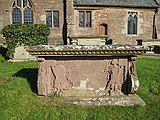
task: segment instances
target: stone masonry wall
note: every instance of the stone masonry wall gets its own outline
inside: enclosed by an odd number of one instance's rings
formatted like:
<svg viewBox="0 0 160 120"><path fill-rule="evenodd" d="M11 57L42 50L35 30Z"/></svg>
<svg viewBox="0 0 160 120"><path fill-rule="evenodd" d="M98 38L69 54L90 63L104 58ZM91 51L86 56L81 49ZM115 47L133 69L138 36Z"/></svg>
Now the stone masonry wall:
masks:
<svg viewBox="0 0 160 120"><path fill-rule="evenodd" d="M63 17L64 19L63 12L63 0L32 0L33 3L35 7L35 23L41 23L45 24L46 22L46 13L44 12L49 11L59 11L59 28L51 28L51 33L49 37L49 44L57 44L62 43L62 38L63 24L64 22Z"/></svg>
<svg viewBox="0 0 160 120"><path fill-rule="evenodd" d="M49 44L53 44L58 43L56 44L62 43L63 25L64 22L63 17L64 19L63 12L63 0L31 0L33 4L34 11L33 12L34 19L34 23L40 23L45 24L46 22L46 11L59 11L59 24L59 28L51 28L51 35L49 37ZM13 0L0 0L0 30L5 26L9 24L11 24L12 8L12 6ZM2 36L1 34L0 39L2 42Z"/></svg>
<svg viewBox="0 0 160 120"><path fill-rule="evenodd" d="M136 40L139 39L148 38L152 38L153 22L154 10L150 9L127 8L118 8L109 7L103 8L99 7L95 8L88 8L90 7L85 8L75 7L73 9L73 4L72 0L31 0L33 4L34 11L34 23L46 23L46 15L45 11L59 11L60 28L51 28L51 34L49 37L49 44L63 44L63 40L64 36L83 35L98 35L99 29L99 25L104 23L108 25L108 39L112 39L113 40L113 44L136 44ZM11 17L13 0L0 0L0 30L5 26L9 24L11 24ZM139 12L138 13L138 35L134 36L131 36L127 35L127 15L129 11ZM79 28L78 24L79 20L78 11L79 9L84 10L92 11L92 28L82 29L84 28ZM67 14L66 17L66 21L64 21L64 2L67 2L67 6L66 10ZM4 41L4 39L1 34L0 37L0 41ZM66 28L67 25L67 30Z"/></svg>
<svg viewBox="0 0 160 120"><path fill-rule="evenodd" d="M9 16L8 11L9 13L8 8L9 10L8 3L9 5L9 0L0 0L0 32L2 28L6 25L7 25L7 22L9 25L9 18L8 20ZM0 33L0 43L3 43L5 41L2 35Z"/></svg>
<svg viewBox="0 0 160 120"><path fill-rule="evenodd" d="M75 6L75 12L74 10L75 18L74 16L75 22L75 26L74 31L75 35L99 35L99 25L103 24L107 24L108 26L107 31L108 35L108 39L112 39L113 40L113 44L136 44L136 40L139 39L148 38L152 38L153 24L153 22L154 10L150 9L145 9L127 8L115 8L111 7L105 8L93 8L90 10L87 8L76 8ZM127 35L127 18L128 12L137 12L138 14L138 34L136 35ZM90 11L92 11L92 27L90 28L79 28L79 22L78 24L79 19L79 15L78 11L80 10L81 11L85 10Z"/></svg>

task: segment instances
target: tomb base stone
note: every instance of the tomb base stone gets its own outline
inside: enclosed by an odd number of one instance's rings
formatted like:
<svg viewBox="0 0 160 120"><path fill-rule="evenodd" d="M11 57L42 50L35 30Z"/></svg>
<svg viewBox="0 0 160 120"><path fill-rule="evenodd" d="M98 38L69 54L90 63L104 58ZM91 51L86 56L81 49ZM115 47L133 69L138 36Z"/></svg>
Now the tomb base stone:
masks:
<svg viewBox="0 0 160 120"><path fill-rule="evenodd" d="M134 94L128 94L130 95L114 96L102 96L98 97L100 96L94 97L66 97L59 102L62 102L76 104L80 105L91 106L95 105L96 106L128 106L141 105L145 105L145 103L138 95Z"/></svg>
<svg viewBox="0 0 160 120"><path fill-rule="evenodd" d="M32 47L28 49L31 55L34 55L38 57L39 64L38 79L38 95L47 95L51 93L55 93L60 95L64 97L66 101L79 104L84 104L106 105L110 104L111 105L127 105L139 103L144 104L139 97L138 98L135 94L139 87L139 83L136 71L136 66L135 64L137 55L143 54L147 49L143 47L139 46L104 46L78 46L74 45L66 46L49 46L41 45L43 46Z"/></svg>

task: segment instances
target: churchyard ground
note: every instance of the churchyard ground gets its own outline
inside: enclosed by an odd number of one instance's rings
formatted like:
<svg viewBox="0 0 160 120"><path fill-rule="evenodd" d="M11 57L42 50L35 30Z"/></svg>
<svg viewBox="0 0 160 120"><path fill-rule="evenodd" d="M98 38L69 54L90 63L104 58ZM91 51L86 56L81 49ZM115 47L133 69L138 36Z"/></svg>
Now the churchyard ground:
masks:
<svg viewBox="0 0 160 120"><path fill-rule="evenodd" d="M139 58L136 63L137 67L138 76L140 81L140 87L137 93L145 102L147 104L144 106L130 106L126 107L122 106L104 106L100 107L94 106L81 106L69 104L62 103L58 102L58 99L64 99L60 97L52 95L44 97L37 95L36 83L37 77L38 67L38 63L34 61L22 62L16 62L16 63L5 61L1 55L0 57L0 120L12 120L16 119L37 120L85 120L136 120L142 119L140 120L156 120L160 119L160 58Z"/></svg>

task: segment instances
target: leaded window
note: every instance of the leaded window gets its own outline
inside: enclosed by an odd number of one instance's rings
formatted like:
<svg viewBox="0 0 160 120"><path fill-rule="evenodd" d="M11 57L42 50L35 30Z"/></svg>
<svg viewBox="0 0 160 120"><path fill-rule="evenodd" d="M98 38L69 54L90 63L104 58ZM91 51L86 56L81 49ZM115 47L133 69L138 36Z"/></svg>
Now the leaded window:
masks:
<svg viewBox="0 0 160 120"><path fill-rule="evenodd" d="M57 11L53 11L53 23L54 27L59 27L59 12Z"/></svg>
<svg viewBox="0 0 160 120"><path fill-rule="evenodd" d="M137 29L138 21L137 12L129 12L128 15L128 34L133 35L137 35Z"/></svg>
<svg viewBox="0 0 160 120"><path fill-rule="evenodd" d="M91 11L79 11L79 27L91 27Z"/></svg>
<svg viewBox="0 0 160 120"><path fill-rule="evenodd" d="M52 27L52 12L50 11L46 11L46 23L48 27Z"/></svg>
<svg viewBox="0 0 160 120"><path fill-rule="evenodd" d="M31 9L27 8L25 8L24 11L24 22L25 24L29 23L33 23L33 16L32 18L33 14L33 13Z"/></svg>
<svg viewBox="0 0 160 120"><path fill-rule="evenodd" d="M85 18L84 20L84 13L85 12L81 11L79 13L79 27L84 27L85 23L84 25Z"/></svg>
<svg viewBox="0 0 160 120"><path fill-rule="evenodd" d="M91 13L92 12L88 11L86 13L86 27L91 27Z"/></svg>
<svg viewBox="0 0 160 120"><path fill-rule="evenodd" d="M26 24L33 23L33 10L32 5L30 0L14 0L12 7L12 23L15 24L20 23L24 24L22 23Z"/></svg>
<svg viewBox="0 0 160 120"><path fill-rule="evenodd" d="M12 23L14 24L21 23L22 20L21 19L22 14L21 13L20 9L16 8L14 8L12 12Z"/></svg>
<svg viewBox="0 0 160 120"><path fill-rule="evenodd" d="M59 27L59 11L46 11L46 25L51 28L55 28Z"/></svg>

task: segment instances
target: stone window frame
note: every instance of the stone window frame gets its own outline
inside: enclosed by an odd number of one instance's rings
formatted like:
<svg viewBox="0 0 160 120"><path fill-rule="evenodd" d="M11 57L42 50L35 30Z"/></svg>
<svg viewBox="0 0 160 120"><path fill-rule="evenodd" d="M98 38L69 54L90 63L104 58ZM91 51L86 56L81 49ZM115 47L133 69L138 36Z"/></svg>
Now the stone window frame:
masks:
<svg viewBox="0 0 160 120"><path fill-rule="evenodd" d="M130 10L131 11L127 11L127 17L126 22L127 20L126 25L126 35L129 36L139 36L139 12L138 11L134 11ZM137 27L136 25L137 31L136 29L136 34L129 34L128 31L128 19L129 15L132 15L129 13L133 13L136 14L137 20Z"/></svg>
<svg viewBox="0 0 160 120"><path fill-rule="evenodd" d="M93 20L92 22L92 15L93 17L92 13L93 14L91 10L78 10L78 24L79 28L92 28L93 25L92 24ZM84 23L83 24L85 25L81 26L80 25L80 12L83 12L84 13L83 18ZM89 22L90 20L90 25L88 26L86 25L87 21L87 12L90 13L90 19Z"/></svg>
<svg viewBox="0 0 160 120"><path fill-rule="evenodd" d="M34 24L34 8L33 4L31 0L14 0L12 3L10 16L11 16L10 18L11 24ZM20 19L19 17L20 21L14 22L14 20L13 20L15 16L13 18L14 11L14 10L18 10L20 14L21 18ZM25 18L26 15L27 17L27 15L31 15L31 17L29 16L29 19L27 19L28 17ZM27 14L25 15L25 10L27 10L26 12ZM31 11L28 11L32 13L28 13L27 11L29 10ZM15 13L17 14L16 11ZM26 18L26 23L25 21Z"/></svg>
<svg viewBox="0 0 160 120"><path fill-rule="evenodd" d="M59 28L60 26L60 11L58 10L47 10L45 11L46 15L46 25L51 28ZM47 23L47 18L48 20L47 16L47 12L52 14L51 15L50 18L51 16L50 20L51 24L50 27ZM58 13L58 18L56 21L54 18L54 13ZM58 24L56 26L55 23L57 21L58 21Z"/></svg>

